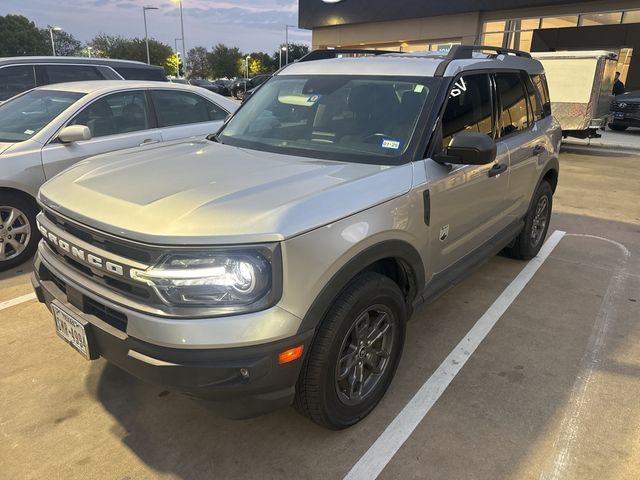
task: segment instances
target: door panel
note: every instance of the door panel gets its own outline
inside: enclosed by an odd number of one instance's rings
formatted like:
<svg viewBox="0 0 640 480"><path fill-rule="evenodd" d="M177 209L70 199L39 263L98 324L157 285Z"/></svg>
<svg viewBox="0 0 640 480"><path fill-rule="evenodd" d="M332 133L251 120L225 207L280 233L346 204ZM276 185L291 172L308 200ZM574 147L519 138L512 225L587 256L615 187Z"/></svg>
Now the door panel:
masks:
<svg viewBox="0 0 640 480"><path fill-rule="evenodd" d="M509 153L506 145L498 141L496 158L493 163L485 165L455 165L441 164L432 160L425 161L431 199L431 226L432 232L431 249L431 273L435 274L445 269L480 247L506 227L509 221L505 213L509 174ZM447 147L452 137L463 131L474 131L495 137L495 107L492 83L488 73L466 74L455 80L442 119L443 150ZM499 175L490 176L489 172L496 164L503 164L507 169Z"/></svg>
<svg viewBox="0 0 640 480"><path fill-rule="evenodd" d="M54 140L42 148L42 158L45 174L48 179L77 162L90 156L135 147L160 141L162 137L150 114L144 91L138 90L114 93L100 98L83 108L67 125L88 125L93 137L89 140L64 144Z"/></svg>

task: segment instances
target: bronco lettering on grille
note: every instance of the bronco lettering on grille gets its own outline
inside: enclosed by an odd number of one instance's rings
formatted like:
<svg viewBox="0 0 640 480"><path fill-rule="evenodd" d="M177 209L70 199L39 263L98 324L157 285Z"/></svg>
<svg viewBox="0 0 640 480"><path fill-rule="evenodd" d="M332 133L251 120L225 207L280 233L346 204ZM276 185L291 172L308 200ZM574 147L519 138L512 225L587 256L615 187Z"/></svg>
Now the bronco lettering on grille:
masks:
<svg viewBox="0 0 640 480"><path fill-rule="evenodd" d="M62 239L50 232L38 222L37 223L38 228L44 239L66 253L70 256L90 265L92 267L104 270L115 275L124 276L124 268L123 266L100 257L92 253L87 252L83 249L72 244L68 241Z"/></svg>

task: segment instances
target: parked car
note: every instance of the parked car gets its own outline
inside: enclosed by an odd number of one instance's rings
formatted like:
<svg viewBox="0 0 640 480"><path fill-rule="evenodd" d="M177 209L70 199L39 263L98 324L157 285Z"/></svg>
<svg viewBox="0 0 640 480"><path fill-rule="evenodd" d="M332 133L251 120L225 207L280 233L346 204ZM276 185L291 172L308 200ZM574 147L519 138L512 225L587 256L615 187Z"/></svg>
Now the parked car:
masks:
<svg viewBox="0 0 640 480"><path fill-rule="evenodd" d="M0 58L0 102L4 101L13 96L37 86L59 83L78 81L103 80L130 80L167 81L163 67L149 65L135 61L117 60L98 58L51 56L53 57L12 57Z"/></svg>
<svg viewBox="0 0 640 480"><path fill-rule="evenodd" d="M640 91L633 91L616 96L611 103L611 111L609 128L616 131L623 131L630 127L640 127Z"/></svg>
<svg viewBox="0 0 640 480"><path fill-rule="evenodd" d="M208 80L204 79L189 79L189 84L203 88L214 93L221 94L222 89L217 85Z"/></svg>
<svg viewBox="0 0 640 480"><path fill-rule="evenodd" d="M231 96L231 92L230 87L233 82L231 80L219 79L218 79L213 81L214 84L220 87L220 94L226 96Z"/></svg>
<svg viewBox="0 0 640 480"><path fill-rule="evenodd" d="M35 222L35 216L38 210L35 197L40 185L74 163L93 155L150 144L192 137L203 137L217 130L229 114L237 108L236 102L195 87L174 85L167 83L128 81L103 81L59 84L40 87L12 98L0 106L0 220L0 271L16 266L31 256L35 250L39 237Z"/></svg>
<svg viewBox="0 0 640 480"><path fill-rule="evenodd" d="M437 296L490 256L502 250L515 259L530 259L538 253L547 234L559 169L560 125L549 113L540 86L544 69L529 53L485 47L456 46L447 55L434 52L294 62L280 71L209 140L90 158L52 179L40 189L39 199L45 211L37 216L43 238L35 259L33 281L37 298L52 310L57 333L87 359L104 358L137 377L215 401L218 408L232 418L254 415L292 404L318 424L335 429L351 426L371 412L388 389L402 355L406 324L416 306Z"/></svg>
<svg viewBox="0 0 640 480"><path fill-rule="evenodd" d="M269 74L264 74L262 75L258 75L249 79L245 78L238 79L234 81L230 88L232 96L238 99L242 100L246 91L253 89L259 86L268 80L273 76Z"/></svg>

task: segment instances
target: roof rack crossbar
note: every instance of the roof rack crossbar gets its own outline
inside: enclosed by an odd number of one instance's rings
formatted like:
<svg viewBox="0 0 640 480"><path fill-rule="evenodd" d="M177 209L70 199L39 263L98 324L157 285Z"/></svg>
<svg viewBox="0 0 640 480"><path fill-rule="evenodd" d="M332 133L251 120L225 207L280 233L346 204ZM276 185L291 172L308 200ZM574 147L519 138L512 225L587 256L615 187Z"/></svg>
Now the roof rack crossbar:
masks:
<svg viewBox="0 0 640 480"><path fill-rule="evenodd" d="M492 51L499 55L507 55L509 54L526 58L532 58L530 53L515 49L501 47L468 45L453 45L451 48L447 56L447 60L452 60L469 59L473 58L473 52Z"/></svg>

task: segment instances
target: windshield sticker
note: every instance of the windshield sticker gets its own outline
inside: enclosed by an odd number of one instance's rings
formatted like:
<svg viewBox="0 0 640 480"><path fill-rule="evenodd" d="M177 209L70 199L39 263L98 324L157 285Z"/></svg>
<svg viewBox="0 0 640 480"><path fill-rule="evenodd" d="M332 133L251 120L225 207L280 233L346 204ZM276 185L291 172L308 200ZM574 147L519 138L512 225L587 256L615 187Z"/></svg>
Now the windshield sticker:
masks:
<svg viewBox="0 0 640 480"><path fill-rule="evenodd" d="M311 95L307 100L308 103L315 103L320 99L320 95Z"/></svg>
<svg viewBox="0 0 640 480"><path fill-rule="evenodd" d="M450 98L453 98L458 96L467 91L467 87L463 77L462 79L462 77L454 84L454 87L451 91Z"/></svg>
<svg viewBox="0 0 640 480"><path fill-rule="evenodd" d="M424 90L424 85L418 84L417 84L414 89L414 92L417 93L422 93Z"/></svg>
<svg viewBox="0 0 640 480"><path fill-rule="evenodd" d="M32 135L34 134L34 130L28 129L24 131L24 134L27 135Z"/></svg>
<svg viewBox="0 0 640 480"><path fill-rule="evenodd" d="M396 150L400 148L400 143L399 141L391 140L384 139L382 142L382 148L392 149Z"/></svg>

